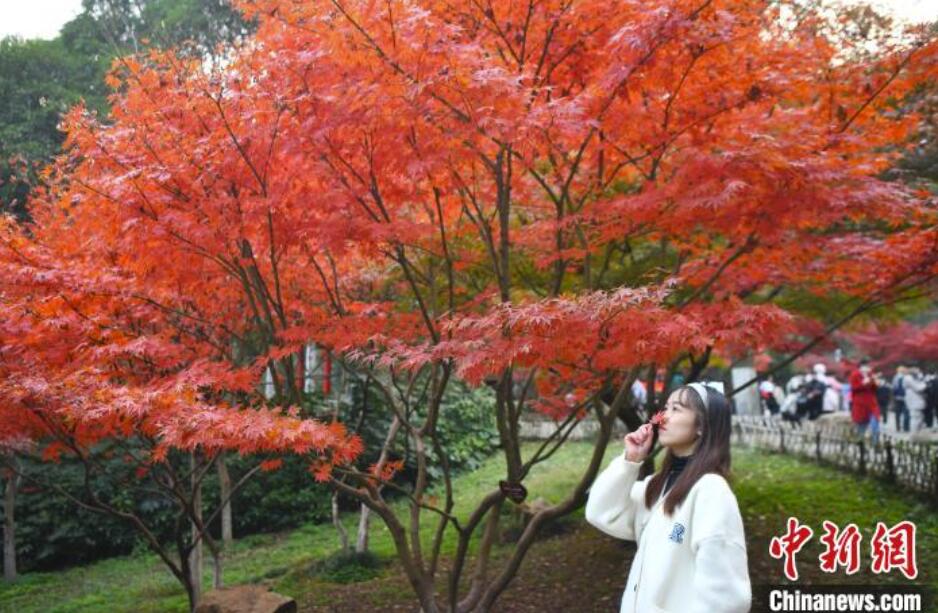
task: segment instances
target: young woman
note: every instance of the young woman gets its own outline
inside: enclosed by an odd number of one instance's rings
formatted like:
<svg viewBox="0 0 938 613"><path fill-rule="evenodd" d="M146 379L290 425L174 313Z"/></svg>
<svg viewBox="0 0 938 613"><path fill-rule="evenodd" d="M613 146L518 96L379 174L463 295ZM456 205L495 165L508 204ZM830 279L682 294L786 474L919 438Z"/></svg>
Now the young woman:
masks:
<svg viewBox="0 0 938 613"><path fill-rule="evenodd" d="M620 613L744 613L750 610L752 597L743 524L737 501L726 479L730 468L731 411L726 397L712 384L691 383L675 390L668 398L657 438L667 451L659 471L638 482L639 468L651 450L654 434L650 423L625 436L625 453L617 456L595 480L589 493L585 514L588 522L609 535L639 543L621 602Z"/></svg>

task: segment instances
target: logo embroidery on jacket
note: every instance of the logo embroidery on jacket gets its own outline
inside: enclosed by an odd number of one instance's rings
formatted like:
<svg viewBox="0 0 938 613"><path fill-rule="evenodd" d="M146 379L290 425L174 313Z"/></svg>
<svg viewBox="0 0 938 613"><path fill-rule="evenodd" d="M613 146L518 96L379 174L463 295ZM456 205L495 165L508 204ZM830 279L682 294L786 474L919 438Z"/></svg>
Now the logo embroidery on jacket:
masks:
<svg viewBox="0 0 938 613"><path fill-rule="evenodd" d="M683 543L683 536L685 531L685 527L680 523L675 523L672 529L672 531L668 539L678 543Z"/></svg>

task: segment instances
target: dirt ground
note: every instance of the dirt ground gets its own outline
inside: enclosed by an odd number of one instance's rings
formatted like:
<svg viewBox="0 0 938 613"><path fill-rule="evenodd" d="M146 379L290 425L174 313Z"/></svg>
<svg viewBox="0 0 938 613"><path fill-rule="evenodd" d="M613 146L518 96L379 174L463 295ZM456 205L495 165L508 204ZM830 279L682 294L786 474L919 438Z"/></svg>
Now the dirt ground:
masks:
<svg viewBox="0 0 938 613"><path fill-rule="evenodd" d="M572 523L560 534L541 538L531 548L515 578L492 610L503 613L592 612L617 612L636 545L605 536L584 522ZM362 583L339 586L330 590L331 604L318 605L313 602L299 602L299 611L320 613L394 611L418 612L412 591L396 565L381 578ZM507 551L493 555L496 570L500 566L498 562Z"/></svg>

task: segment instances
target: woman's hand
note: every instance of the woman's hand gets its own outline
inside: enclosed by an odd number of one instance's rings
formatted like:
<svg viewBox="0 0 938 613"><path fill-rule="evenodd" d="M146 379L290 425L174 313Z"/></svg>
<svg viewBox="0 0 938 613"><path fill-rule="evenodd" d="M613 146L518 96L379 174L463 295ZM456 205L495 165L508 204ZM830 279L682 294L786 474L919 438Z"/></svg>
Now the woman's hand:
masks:
<svg viewBox="0 0 938 613"><path fill-rule="evenodd" d="M625 456L626 460L633 462L643 462L647 457L652 447L653 433L651 423L646 423L635 431L625 435L624 442L626 449Z"/></svg>

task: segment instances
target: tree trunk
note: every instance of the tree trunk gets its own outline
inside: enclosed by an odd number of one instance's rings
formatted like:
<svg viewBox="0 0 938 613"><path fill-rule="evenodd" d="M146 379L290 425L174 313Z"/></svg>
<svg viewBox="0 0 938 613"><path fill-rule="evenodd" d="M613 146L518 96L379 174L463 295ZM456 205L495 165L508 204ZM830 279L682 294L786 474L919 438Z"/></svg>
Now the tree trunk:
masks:
<svg viewBox="0 0 938 613"><path fill-rule="evenodd" d="M203 545L198 527L193 520L191 530L191 538L195 544L190 555L190 564L193 589L193 602L196 607L201 597L203 562ZM191 458L191 477L193 489L193 513L201 523L202 515L202 506L201 485L198 481L198 475L196 455L192 453Z"/></svg>
<svg viewBox="0 0 938 613"><path fill-rule="evenodd" d="M368 550L368 543L370 520L370 509L364 503L361 506L356 546L356 553L363 553Z"/></svg>
<svg viewBox="0 0 938 613"><path fill-rule="evenodd" d="M223 563L224 549L218 548L212 552L213 556L213 588L216 589L223 587Z"/></svg>
<svg viewBox="0 0 938 613"><path fill-rule="evenodd" d="M18 474L14 470L10 470L6 482L4 496L4 524L3 557L4 579L9 582L17 580L15 525L15 501L19 478ZM16 462L15 458L11 458L11 462Z"/></svg>
<svg viewBox="0 0 938 613"><path fill-rule="evenodd" d="M349 544L348 533L341 521L338 502L338 491L334 491L331 499L332 517L334 526L335 526L339 534L341 547L343 551L347 551L349 548Z"/></svg>
<svg viewBox="0 0 938 613"><path fill-rule="evenodd" d="M356 548L356 553L363 553L368 550L368 544L370 520L370 513L371 509L362 503L357 537ZM378 462L378 466L383 466L388 458L390 449L393 444L401 425L399 417L395 415L383 444L381 453ZM384 489L382 485L379 485L378 490Z"/></svg>
<svg viewBox="0 0 938 613"><path fill-rule="evenodd" d="M221 501L225 501L221 514L221 522L222 544L223 548L227 550L231 548L233 540L232 512L230 499L231 495L231 478L226 463L226 458L225 454L220 454L216 460L219 479Z"/></svg>
<svg viewBox="0 0 938 613"><path fill-rule="evenodd" d="M503 501L499 499L489 510L481 541L476 559L476 568L467 594L458 604L457 611L466 611L474 609L478 604L484 592L488 576L489 563L492 545L498 540L498 529Z"/></svg>

